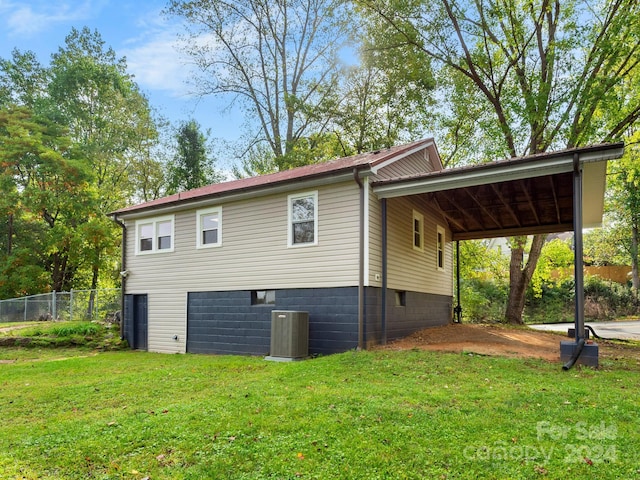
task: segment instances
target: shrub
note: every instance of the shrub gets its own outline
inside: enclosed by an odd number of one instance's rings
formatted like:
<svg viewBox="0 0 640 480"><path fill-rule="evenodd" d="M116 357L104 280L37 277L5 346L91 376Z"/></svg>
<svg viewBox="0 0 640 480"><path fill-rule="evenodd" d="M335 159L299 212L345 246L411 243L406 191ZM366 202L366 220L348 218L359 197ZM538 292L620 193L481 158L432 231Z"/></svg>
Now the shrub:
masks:
<svg viewBox="0 0 640 480"><path fill-rule="evenodd" d="M506 303L508 295L508 287L504 284L491 280L478 278L465 279L461 284L461 299L463 320L473 323L484 323L499 322L503 321L505 314Z"/></svg>
<svg viewBox="0 0 640 480"><path fill-rule="evenodd" d="M623 316L634 315L638 313L638 306L630 286L621 284L603 279L597 276L587 276L584 284L585 300L585 318L596 320L608 320ZM525 310L526 323L541 323L570 322L574 320L575 304L575 288L573 280L566 280L558 285L544 285L539 296L535 295L533 291L528 291Z"/></svg>
<svg viewBox="0 0 640 480"><path fill-rule="evenodd" d="M61 337L68 337L76 335L86 336L90 335L94 335L100 332L103 328L101 325L89 322L80 322L76 323L70 323L65 325L55 326L47 331L49 334Z"/></svg>
<svg viewBox="0 0 640 480"><path fill-rule="evenodd" d="M633 315L638 314L638 304L629 285L624 285L614 282L604 280L597 276L590 276L585 279L584 291L585 289L585 317L597 319L609 319L622 316Z"/></svg>
<svg viewBox="0 0 640 480"><path fill-rule="evenodd" d="M558 283L552 283L542 284L540 289L536 291L531 287L527 292L525 303L524 319L525 323L559 323L572 321L574 316L574 284L573 280L565 280Z"/></svg>

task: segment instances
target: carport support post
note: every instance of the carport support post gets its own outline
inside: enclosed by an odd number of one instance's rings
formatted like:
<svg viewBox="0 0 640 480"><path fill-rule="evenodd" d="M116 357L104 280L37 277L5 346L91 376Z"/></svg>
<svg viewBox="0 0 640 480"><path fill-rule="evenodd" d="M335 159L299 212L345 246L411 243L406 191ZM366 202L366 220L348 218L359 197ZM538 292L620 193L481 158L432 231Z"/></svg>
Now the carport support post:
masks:
<svg viewBox="0 0 640 480"><path fill-rule="evenodd" d="M461 305L460 276L460 244L459 240L456 240L456 286L457 300L457 304L454 310L455 313L456 323L461 323L461 319L462 309Z"/></svg>
<svg viewBox="0 0 640 480"><path fill-rule="evenodd" d="M590 366L598 367L598 347L595 343L587 345L585 341L584 310L584 284L583 261L583 174L578 153L574 153L573 158L573 216L574 238L574 267L575 289L575 342L561 341L560 348L561 360L566 362L562 368L567 371L577 362Z"/></svg>
<svg viewBox="0 0 640 480"><path fill-rule="evenodd" d="M582 171L579 160L579 155L574 153L573 164L574 204L573 208L574 236L575 251L574 262L575 292L575 334L576 342L584 341L585 332L584 323L584 285L583 262L583 213L582 202L583 198L582 179Z"/></svg>
<svg viewBox="0 0 640 480"><path fill-rule="evenodd" d="M387 300L386 302L387 292L387 198L381 198L381 213L382 219L381 223L382 233L382 277L381 322L381 344L386 345L387 341L387 322L386 324L387 316L386 308Z"/></svg>

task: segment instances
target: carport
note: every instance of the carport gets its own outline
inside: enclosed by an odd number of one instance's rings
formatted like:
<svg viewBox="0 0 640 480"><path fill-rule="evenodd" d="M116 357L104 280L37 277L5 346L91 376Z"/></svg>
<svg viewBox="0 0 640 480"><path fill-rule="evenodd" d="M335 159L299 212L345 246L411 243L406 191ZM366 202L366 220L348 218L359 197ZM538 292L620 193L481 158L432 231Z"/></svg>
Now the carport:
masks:
<svg viewBox="0 0 640 480"><path fill-rule="evenodd" d="M561 358L569 357L566 365L568 369L578 359L585 348L591 351L583 354L583 358L594 358L597 366L597 345L585 345L584 324L583 245L582 229L600 226L602 221L606 180L607 161L623 156L624 143L616 143L577 148L439 171L420 175L384 180L372 183L373 191L382 201L383 256L382 287L386 292L386 203L389 198L418 195L430 203L450 228L453 241L573 231L575 236L575 342L561 342ZM383 308L383 338L386 338L385 308Z"/></svg>

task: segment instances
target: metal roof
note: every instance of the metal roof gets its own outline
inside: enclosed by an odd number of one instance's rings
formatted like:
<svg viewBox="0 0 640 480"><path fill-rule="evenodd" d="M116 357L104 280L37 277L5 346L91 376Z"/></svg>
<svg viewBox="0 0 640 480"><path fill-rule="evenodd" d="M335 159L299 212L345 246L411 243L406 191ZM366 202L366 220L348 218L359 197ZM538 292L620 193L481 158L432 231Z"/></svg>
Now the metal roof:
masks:
<svg viewBox="0 0 640 480"><path fill-rule="evenodd" d="M279 172L231 181L213 184L124 208L114 211L112 215L122 216L152 210L169 208L232 195L236 196L244 193L255 195L262 190L269 193L274 193L278 187L307 180L337 177L341 174L351 174L354 168L360 170L370 170L402 158L421 148L435 148L434 140L429 138L390 148L337 159L326 162L309 165ZM441 166L436 150L437 165Z"/></svg>

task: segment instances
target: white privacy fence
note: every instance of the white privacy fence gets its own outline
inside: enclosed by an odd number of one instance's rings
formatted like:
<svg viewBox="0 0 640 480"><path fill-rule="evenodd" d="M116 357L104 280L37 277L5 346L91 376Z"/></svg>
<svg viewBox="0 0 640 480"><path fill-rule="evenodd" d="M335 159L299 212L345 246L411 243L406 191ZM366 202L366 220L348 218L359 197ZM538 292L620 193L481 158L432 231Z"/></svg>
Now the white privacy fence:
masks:
<svg viewBox="0 0 640 480"><path fill-rule="evenodd" d="M68 292L55 292L5 300L0 300L0 323L24 321L47 320L104 320L115 321L120 318L121 306L120 289L101 289L97 290L72 290Z"/></svg>

